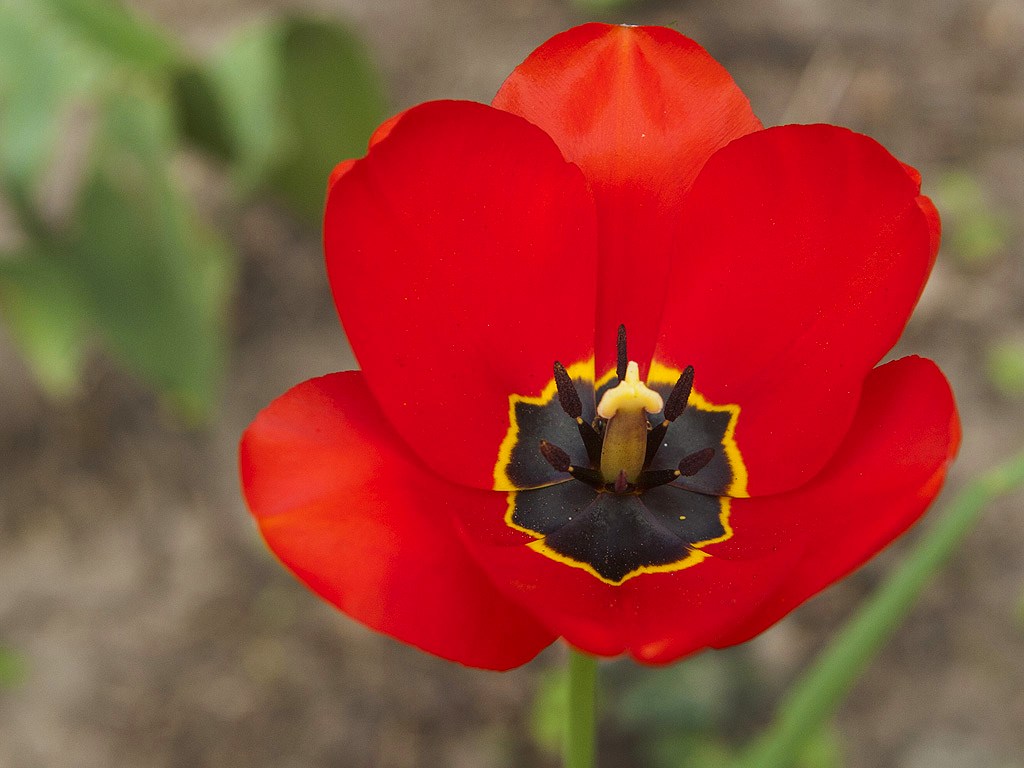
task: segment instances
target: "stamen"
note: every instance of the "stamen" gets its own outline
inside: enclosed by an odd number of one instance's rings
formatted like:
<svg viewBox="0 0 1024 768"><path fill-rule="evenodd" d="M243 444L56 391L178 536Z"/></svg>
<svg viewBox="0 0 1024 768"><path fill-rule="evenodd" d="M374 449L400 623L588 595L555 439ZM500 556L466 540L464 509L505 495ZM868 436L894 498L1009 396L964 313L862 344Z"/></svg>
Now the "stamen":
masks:
<svg viewBox="0 0 1024 768"><path fill-rule="evenodd" d="M646 467L650 465L661 446L668 429L669 423L663 421L662 423L652 428L647 434L647 441L644 465Z"/></svg>
<svg viewBox="0 0 1024 768"><path fill-rule="evenodd" d="M694 366L687 366L677 380L666 402L663 419L667 422L673 422L684 412L691 394L694 381Z"/></svg>
<svg viewBox="0 0 1024 768"><path fill-rule="evenodd" d="M667 484L677 479L680 475L679 471L674 469L665 469L661 470L647 470L641 473L637 479L636 484L636 488L641 491Z"/></svg>
<svg viewBox="0 0 1024 768"><path fill-rule="evenodd" d="M696 474L708 464L715 455L715 450L712 446L686 455L679 463L677 469L647 470L640 474L636 482L636 488L641 491L669 483L682 476L690 477Z"/></svg>
<svg viewBox="0 0 1024 768"><path fill-rule="evenodd" d="M563 410L576 421L580 435L588 454L588 458L592 464L597 464L600 459L602 439L593 426L582 418L582 404L577 390L570 376L564 366L556 360L553 367L559 402Z"/></svg>
<svg viewBox="0 0 1024 768"><path fill-rule="evenodd" d="M588 455L588 459L593 466L599 463L603 441L602 435L589 423L578 417L577 422L578 430Z"/></svg>
<svg viewBox="0 0 1024 768"><path fill-rule="evenodd" d="M540 440L540 450L543 456L556 471L569 473L572 477L596 488L601 488L605 483L599 471L586 467L572 465L569 455L561 448L545 440Z"/></svg>
<svg viewBox="0 0 1024 768"><path fill-rule="evenodd" d="M583 467L574 465L569 467L569 471L573 478L587 484L596 489L602 488L604 484L603 477L599 471L588 467Z"/></svg>
<svg viewBox="0 0 1024 768"><path fill-rule="evenodd" d="M625 380L628 362L626 328L624 324L619 325L617 337L617 377L619 381Z"/></svg>
<svg viewBox="0 0 1024 768"><path fill-rule="evenodd" d="M579 419L582 414L582 404L575 386L565 367L556 360L553 367L559 402L563 410L573 419Z"/></svg>
<svg viewBox="0 0 1024 768"><path fill-rule="evenodd" d="M669 427L686 409L692 391L694 379L694 366L687 366L678 378L666 402L662 422L651 429L647 437L647 450L645 460L645 467L650 465L662 443Z"/></svg>
<svg viewBox="0 0 1024 768"><path fill-rule="evenodd" d="M715 455L715 448L709 447L689 454L682 459L678 466L678 471L681 476L691 477L708 465Z"/></svg>
<svg viewBox="0 0 1024 768"><path fill-rule="evenodd" d="M568 454L562 449L543 439L540 443L540 450L543 456L554 469L559 472L569 472L571 464L571 460Z"/></svg>

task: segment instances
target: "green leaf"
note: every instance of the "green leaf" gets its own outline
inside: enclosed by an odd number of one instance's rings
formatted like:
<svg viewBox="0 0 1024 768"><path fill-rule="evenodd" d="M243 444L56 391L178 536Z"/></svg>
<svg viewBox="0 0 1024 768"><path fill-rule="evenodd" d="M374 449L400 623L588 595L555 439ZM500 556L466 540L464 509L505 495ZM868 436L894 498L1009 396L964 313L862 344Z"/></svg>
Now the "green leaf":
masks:
<svg viewBox="0 0 1024 768"><path fill-rule="evenodd" d="M739 765L743 768L789 768L812 740L817 738L859 676L907 615L929 580L958 549L984 509L995 499L1024 487L1024 454L1019 454L969 483L934 521L903 562L876 593L864 604L812 666L787 694L773 723L745 754Z"/></svg>
<svg viewBox="0 0 1024 768"><path fill-rule="evenodd" d="M73 100L95 84L102 69L85 48L67 32L53 15L32 4L13 0L0 5L0 179L20 197L29 197L44 169L52 159L65 127L63 122Z"/></svg>
<svg viewBox="0 0 1024 768"><path fill-rule="evenodd" d="M69 273L58 253L42 251L38 244L34 251L15 258L0 259L0 313L43 387L54 396L70 395L77 387L89 335L89 305L79 286Z"/></svg>
<svg viewBox="0 0 1024 768"><path fill-rule="evenodd" d="M1024 397L1024 343L1017 341L1003 341L992 344L989 348L987 354L987 371L989 380L1003 395L1013 398L1019 398Z"/></svg>
<svg viewBox="0 0 1024 768"><path fill-rule="evenodd" d="M285 21L281 41L281 96L286 129L286 143L271 176L271 185L300 212L317 221L322 215L326 185L330 172L343 159L364 155L368 138L384 116L385 105L378 76L358 39L345 29L335 24L301 19Z"/></svg>
<svg viewBox="0 0 1024 768"><path fill-rule="evenodd" d="M224 361L224 311L232 275L230 255L224 244L201 224L182 193L166 173L174 144L171 114L165 101L131 82L112 96L105 112L96 157L81 194L70 251L76 275L90 297L93 320L123 361L166 393L188 419L201 420L215 401Z"/></svg>
<svg viewBox="0 0 1024 768"><path fill-rule="evenodd" d="M234 180L246 193L267 185L300 213L315 221L321 217L328 174L341 160L365 154L367 140L386 113L378 75L358 39L338 24L299 18L252 25L236 33L204 67L181 71L176 82L176 101L187 137L231 162Z"/></svg>
<svg viewBox="0 0 1024 768"><path fill-rule="evenodd" d="M58 112L65 95L58 62L48 57L39 45L35 44L30 25L23 19L5 11L0 13L0 48L3 52L0 74L0 167L7 182L22 190L30 189L50 155L59 130Z"/></svg>
<svg viewBox="0 0 1024 768"><path fill-rule="evenodd" d="M145 21L114 0L36 0L46 6L69 28L96 47L106 52L115 59L130 65L133 69L152 75L169 76L182 62L184 57L175 41L156 25Z"/></svg>
<svg viewBox="0 0 1024 768"><path fill-rule="evenodd" d="M24 231L47 257L4 272L5 317L46 387L59 393L73 387L87 337L102 338L125 364L165 394L191 420L201 419L215 400L224 360L224 311L232 276L230 253L201 222L170 172L177 152L177 128L168 104L168 88L184 83L198 111L203 92L187 74L192 71L173 41L111 0L6 0L0 7L0 178ZM36 213L33 192L64 135L66 114L82 102L99 118L91 146L91 159L80 183L67 185L80 189L71 229L57 236Z"/></svg>
<svg viewBox="0 0 1024 768"><path fill-rule="evenodd" d="M175 73L171 81L172 99L176 109L179 132L185 140L225 161L237 162L235 143L230 134L227 117L215 85L205 69L196 65L188 65Z"/></svg>
<svg viewBox="0 0 1024 768"><path fill-rule="evenodd" d="M263 23L244 29L230 38L224 47L210 63L207 76L223 112L225 133L230 142L234 164L232 169L237 183L247 192L266 179L282 151L284 139L282 119L282 63L285 26L279 23Z"/></svg>

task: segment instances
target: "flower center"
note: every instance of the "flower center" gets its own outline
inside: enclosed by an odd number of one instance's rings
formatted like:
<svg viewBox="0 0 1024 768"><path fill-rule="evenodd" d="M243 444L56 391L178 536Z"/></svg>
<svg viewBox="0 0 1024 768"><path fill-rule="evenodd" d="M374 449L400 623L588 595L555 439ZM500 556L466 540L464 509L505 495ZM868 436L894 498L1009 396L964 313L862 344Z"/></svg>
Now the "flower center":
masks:
<svg viewBox="0 0 1024 768"><path fill-rule="evenodd" d="M568 566L582 569L608 584L617 585L637 575L676 571L696 565L709 556L702 548L729 538L733 534L729 522L730 497L746 495L746 469L733 436L741 408L736 404L714 404L693 389L694 368L675 369L652 360L646 382L640 380L640 368L627 354L625 329L620 326L616 369L595 380L592 362L577 362L567 368L555 361L553 381L538 395L509 395L509 429L501 445L495 469L495 485L509 487L505 520L508 526L533 538L526 546L544 556Z"/></svg>
<svg viewBox="0 0 1024 768"><path fill-rule="evenodd" d="M640 380L638 362L628 360L625 327L620 325L618 337L617 385L605 391L598 404L594 421L588 424L582 417L582 402L569 374L560 362L554 362L554 377L562 409L575 420L590 460L590 466L573 465L565 450L545 440L540 441L540 452L555 470L567 473L598 490L620 494L641 493L647 489L672 482L682 476L692 476L705 467L715 455L714 447L709 447L683 455L675 469L647 470L663 442L670 425L685 411L692 391L694 370L690 365L679 376L667 400ZM662 423L653 427L647 414L656 414L664 409Z"/></svg>

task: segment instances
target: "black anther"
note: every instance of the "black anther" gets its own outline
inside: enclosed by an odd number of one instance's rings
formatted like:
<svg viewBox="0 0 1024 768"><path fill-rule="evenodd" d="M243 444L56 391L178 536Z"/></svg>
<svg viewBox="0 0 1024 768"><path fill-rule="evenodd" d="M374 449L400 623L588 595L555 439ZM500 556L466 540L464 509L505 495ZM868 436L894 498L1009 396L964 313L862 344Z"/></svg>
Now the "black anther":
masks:
<svg viewBox="0 0 1024 768"><path fill-rule="evenodd" d="M677 469L647 470L641 473L634 487L641 491L670 483L682 476L689 477L693 476L707 465L714 456L715 450L712 446L687 455L680 461Z"/></svg>
<svg viewBox="0 0 1024 768"><path fill-rule="evenodd" d="M616 371L619 382L625 379L628 363L626 328L624 324L620 324L617 335L617 366Z"/></svg>
<svg viewBox="0 0 1024 768"><path fill-rule="evenodd" d="M543 456L554 469L559 472L570 472L571 461L569 455L561 448L543 439L540 443L540 450Z"/></svg>
<svg viewBox="0 0 1024 768"><path fill-rule="evenodd" d="M570 457L563 449L545 440L540 440L540 451L549 464L557 471L570 473L573 478L581 481L597 489L604 487L604 481L599 471L591 468L572 465Z"/></svg>
<svg viewBox="0 0 1024 768"><path fill-rule="evenodd" d="M689 454L680 461L678 468L680 475L687 477L695 475L706 466L713 458L715 454L715 448L709 447Z"/></svg>
<svg viewBox="0 0 1024 768"><path fill-rule="evenodd" d="M553 366L555 381L560 405L567 414L574 419L579 419L582 414L582 404L575 386L566 369L560 362L556 361Z"/></svg>
<svg viewBox="0 0 1024 768"><path fill-rule="evenodd" d="M557 388L559 402L563 410L577 422L578 429L586 449L591 464L597 464L600 459L602 440L592 425L582 419L582 403L575 385L567 371L560 362L556 361L553 366L555 383Z"/></svg>
<svg viewBox="0 0 1024 768"><path fill-rule="evenodd" d="M677 380L666 402L664 409L664 421L673 422L684 412L691 394L694 380L694 366L687 366Z"/></svg>

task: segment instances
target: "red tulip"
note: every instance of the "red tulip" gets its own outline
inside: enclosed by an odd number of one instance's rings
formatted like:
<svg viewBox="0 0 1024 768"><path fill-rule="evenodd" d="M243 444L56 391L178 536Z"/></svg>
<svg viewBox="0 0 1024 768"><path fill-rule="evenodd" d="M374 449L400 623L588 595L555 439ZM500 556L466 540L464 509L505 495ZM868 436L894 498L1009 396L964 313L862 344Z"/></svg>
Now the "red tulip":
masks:
<svg viewBox="0 0 1024 768"><path fill-rule="evenodd" d="M473 666L503 669L523 664L559 636L585 652L659 663L749 639L874 555L918 518L938 493L959 442L959 423L949 386L934 363L914 356L876 365L900 337L939 249L939 219L916 174L868 137L824 124L763 129L730 76L696 43L669 29L590 24L549 40L512 73L490 106L453 100L422 104L385 123L372 138L366 158L342 163L331 177L325 217L326 264L338 312L362 368L301 383L260 412L241 440L244 494L270 549L310 588L358 621L431 653Z"/></svg>

